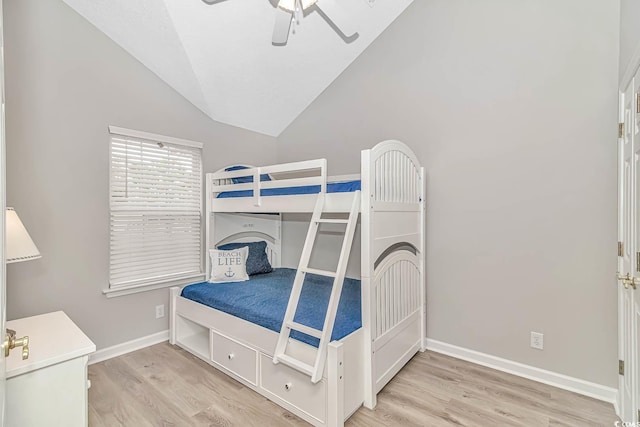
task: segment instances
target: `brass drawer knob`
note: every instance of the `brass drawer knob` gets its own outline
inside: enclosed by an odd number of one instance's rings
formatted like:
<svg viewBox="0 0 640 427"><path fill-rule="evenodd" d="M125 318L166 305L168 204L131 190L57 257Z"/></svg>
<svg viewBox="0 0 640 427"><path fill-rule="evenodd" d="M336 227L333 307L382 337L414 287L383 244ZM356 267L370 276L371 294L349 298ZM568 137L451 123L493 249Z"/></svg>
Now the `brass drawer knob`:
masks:
<svg viewBox="0 0 640 427"><path fill-rule="evenodd" d="M10 350L16 347L22 347L22 359L24 360L28 359L29 355L29 337L27 336L20 338L16 338L16 331L9 329L6 330L5 339L3 345L4 347L5 357L9 357Z"/></svg>

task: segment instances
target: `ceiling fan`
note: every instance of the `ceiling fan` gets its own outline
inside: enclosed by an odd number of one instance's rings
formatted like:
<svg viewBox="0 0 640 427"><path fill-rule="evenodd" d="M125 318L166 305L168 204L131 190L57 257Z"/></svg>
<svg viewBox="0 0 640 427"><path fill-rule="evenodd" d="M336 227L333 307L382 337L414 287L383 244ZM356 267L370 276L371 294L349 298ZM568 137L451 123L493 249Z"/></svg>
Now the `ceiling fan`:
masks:
<svg viewBox="0 0 640 427"><path fill-rule="evenodd" d="M321 12L337 29L340 32L347 38L353 37L356 33L352 27L352 21L345 11L342 9L337 0L279 0L276 9L276 16L272 40L272 44L279 46L286 45L289 36L292 23L297 20L304 11L313 6Z"/></svg>
<svg viewBox="0 0 640 427"><path fill-rule="evenodd" d="M357 32L353 29L352 20L344 9L338 4L345 0L271 0L272 6L277 1L276 10L276 16L272 40L272 44L278 46L282 46L286 45L291 31L291 27L293 22L300 23L300 16L304 16L306 10L313 6L334 29L338 31L342 37L347 42L351 42L358 36ZM202 0L209 5L219 3L226 0Z"/></svg>

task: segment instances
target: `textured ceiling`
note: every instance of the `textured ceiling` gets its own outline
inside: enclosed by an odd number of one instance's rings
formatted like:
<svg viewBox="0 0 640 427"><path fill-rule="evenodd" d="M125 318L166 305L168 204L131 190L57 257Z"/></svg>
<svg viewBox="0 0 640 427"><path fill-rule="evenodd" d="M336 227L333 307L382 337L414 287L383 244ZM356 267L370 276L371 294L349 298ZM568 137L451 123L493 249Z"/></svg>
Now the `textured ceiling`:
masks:
<svg viewBox="0 0 640 427"><path fill-rule="evenodd" d="M400 15L413 0L341 0L340 4L353 19L358 36L346 41L315 8L310 8L290 36L287 46L272 46L271 39L275 15L275 0L137 0L63 0L71 7L102 31L214 120L273 136L279 135L376 37Z"/></svg>

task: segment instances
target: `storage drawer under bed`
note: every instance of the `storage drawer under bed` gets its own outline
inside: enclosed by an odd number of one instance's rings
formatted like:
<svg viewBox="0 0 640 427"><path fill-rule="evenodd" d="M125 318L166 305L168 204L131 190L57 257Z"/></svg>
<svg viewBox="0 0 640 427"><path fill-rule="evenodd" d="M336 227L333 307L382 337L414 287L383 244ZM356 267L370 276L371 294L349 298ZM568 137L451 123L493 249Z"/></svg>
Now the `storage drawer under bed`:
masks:
<svg viewBox="0 0 640 427"><path fill-rule="evenodd" d="M250 383L257 386L257 352L250 348L233 340L223 336L211 330L211 347L212 361Z"/></svg>
<svg viewBox="0 0 640 427"><path fill-rule="evenodd" d="M310 377L299 372L282 364L274 364L271 358L261 353L260 358L260 384L261 388L278 399L290 404L314 418L322 422L326 420L326 384L324 379L316 384L311 383Z"/></svg>

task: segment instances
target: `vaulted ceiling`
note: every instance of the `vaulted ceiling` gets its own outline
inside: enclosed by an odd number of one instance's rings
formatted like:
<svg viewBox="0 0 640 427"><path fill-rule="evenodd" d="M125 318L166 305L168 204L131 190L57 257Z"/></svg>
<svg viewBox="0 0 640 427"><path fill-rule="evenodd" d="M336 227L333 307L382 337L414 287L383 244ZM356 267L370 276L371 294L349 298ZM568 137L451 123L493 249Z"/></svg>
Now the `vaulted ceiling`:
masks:
<svg viewBox="0 0 640 427"><path fill-rule="evenodd" d="M276 137L361 53L369 46L376 37L400 15L413 0L340 0L340 5L353 21L358 36L349 39L340 34L327 18L314 7L309 8L292 33L286 46L273 46L271 40L275 18L276 0L63 0L71 7L135 57L177 91L214 120Z"/></svg>

